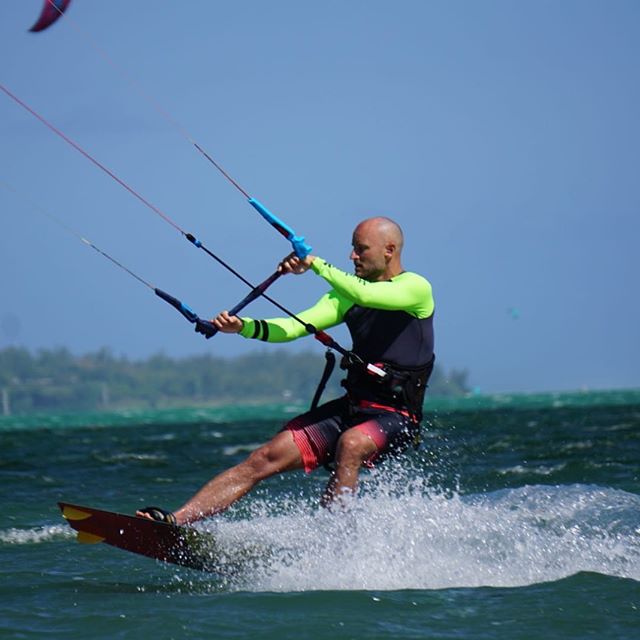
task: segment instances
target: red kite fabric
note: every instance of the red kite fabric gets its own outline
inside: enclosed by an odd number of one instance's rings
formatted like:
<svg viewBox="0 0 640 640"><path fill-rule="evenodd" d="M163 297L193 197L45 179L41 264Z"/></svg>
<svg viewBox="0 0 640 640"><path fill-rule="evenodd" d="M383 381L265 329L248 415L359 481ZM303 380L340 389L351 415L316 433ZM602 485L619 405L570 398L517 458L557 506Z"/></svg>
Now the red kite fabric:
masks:
<svg viewBox="0 0 640 640"><path fill-rule="evenodd" d="M38 32L46 29L58 19L70 4L71 0L44 0L44 6L36 23L30 29L31 32Z"/></svg>

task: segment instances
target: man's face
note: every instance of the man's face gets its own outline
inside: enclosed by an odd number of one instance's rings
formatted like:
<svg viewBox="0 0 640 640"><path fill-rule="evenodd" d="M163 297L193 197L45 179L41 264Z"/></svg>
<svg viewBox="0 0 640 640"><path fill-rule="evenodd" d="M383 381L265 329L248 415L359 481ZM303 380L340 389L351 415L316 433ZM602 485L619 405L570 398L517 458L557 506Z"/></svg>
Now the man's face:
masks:
<svg viewBox="0 0 640 640"><path fill-rule="evenodd" d="M371 225L361 224L355 230L353 234L352 243L353 248L351 252L350 257L354 264L354 271L355 275L366 280L371 282L379 280L386 270L387 265L386 254L386 248L379 233L374 230Z"/></svg>

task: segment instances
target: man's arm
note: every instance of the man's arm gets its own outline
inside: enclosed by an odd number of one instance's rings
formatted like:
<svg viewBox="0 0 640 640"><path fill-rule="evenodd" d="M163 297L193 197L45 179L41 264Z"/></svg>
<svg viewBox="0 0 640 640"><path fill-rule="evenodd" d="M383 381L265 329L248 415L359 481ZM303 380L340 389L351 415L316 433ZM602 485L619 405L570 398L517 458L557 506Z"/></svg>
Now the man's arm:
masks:
<svg viewBox="0 0 640 640"><path fill-rule="evenodd" d="M242 327L239 332L243 337L257 339L273 343L288 342L309 334L301 323L292 318L275 318L263 320L259 320L246 317L241 317ZM352 304L351 302L331 291L323 296L314 306L296 315L304 322L312 325L319 330L324 330L340 323L345 313Z"/></svg>
<svg viewBox="0 0 640 640"><path fill-rule="evenodd" d="M366 307L387 310L403 310L419 318L429 317L433 313L434 305L431 285L426 279L419 275L411 272L405 272L388 281L370 282L337 268L316 256L310 266L313 271L328 282L336 292L350 300L355 304Z"/></svg>

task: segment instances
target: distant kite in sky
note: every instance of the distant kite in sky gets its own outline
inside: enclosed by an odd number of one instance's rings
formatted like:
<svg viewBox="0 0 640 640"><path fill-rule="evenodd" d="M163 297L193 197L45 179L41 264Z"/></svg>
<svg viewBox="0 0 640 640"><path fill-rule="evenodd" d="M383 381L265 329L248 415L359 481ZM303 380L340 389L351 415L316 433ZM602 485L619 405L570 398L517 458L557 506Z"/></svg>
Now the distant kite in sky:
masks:
<svg viewBox="0 0 640 640"><path fill-rule="evenodd" d="M44 0L44 5L39 18L35 24L30 29L31 32L38 32L46 29L58 19L70 4L71 0Z"/></svg>

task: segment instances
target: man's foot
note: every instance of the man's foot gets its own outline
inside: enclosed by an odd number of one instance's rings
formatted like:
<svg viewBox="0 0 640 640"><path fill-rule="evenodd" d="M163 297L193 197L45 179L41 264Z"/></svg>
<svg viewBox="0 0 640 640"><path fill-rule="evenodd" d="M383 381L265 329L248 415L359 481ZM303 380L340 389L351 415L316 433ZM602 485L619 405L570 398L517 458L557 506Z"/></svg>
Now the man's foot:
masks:
<svg viewBox="0 0 640 640"><path fill-rule="evenodd" d="M149 506L136 511L136 516L159 522L163 522L175 526L177 523L175 515L171 512L158 507Z"/></svg>

